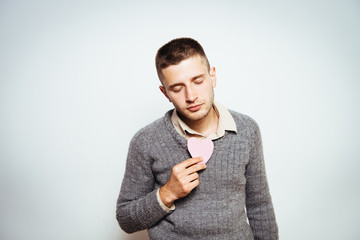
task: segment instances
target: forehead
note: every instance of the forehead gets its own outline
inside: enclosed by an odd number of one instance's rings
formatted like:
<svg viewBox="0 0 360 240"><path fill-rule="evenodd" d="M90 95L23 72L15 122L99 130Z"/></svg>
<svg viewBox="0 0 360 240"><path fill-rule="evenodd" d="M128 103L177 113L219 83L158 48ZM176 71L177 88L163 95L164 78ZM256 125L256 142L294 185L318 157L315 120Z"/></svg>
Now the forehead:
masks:
<svg viewBox="0 0 360 240"><path fill-rule="evenodd" d="M175 83L179 83L189 81L191 81L194 77L199 75L208 73L208 69L201 56L197 55L190 58L186 59L175 65L171 65L163 69L162 68L163 80L163 84L166 85L170 85Z"/></svg>

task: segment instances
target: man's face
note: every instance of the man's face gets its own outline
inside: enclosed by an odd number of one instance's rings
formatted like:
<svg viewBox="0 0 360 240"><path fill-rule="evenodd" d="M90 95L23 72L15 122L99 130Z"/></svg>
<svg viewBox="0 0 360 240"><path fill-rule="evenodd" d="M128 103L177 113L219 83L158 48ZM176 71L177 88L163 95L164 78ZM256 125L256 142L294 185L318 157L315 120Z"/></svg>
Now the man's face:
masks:
<svg viewBox="0 0 360 240"><path fill-rule="evenodd" d="M213 89L216 85L216 78L215 67L211 68L210 73L209 72L201 57L197 55L182 61L176 65L171 65L162 70L163 76L163 85L159 88L174 106L182 119L187 123L192 122L192 123L205 118L211 110L214 99L214 93Z"/></svg>

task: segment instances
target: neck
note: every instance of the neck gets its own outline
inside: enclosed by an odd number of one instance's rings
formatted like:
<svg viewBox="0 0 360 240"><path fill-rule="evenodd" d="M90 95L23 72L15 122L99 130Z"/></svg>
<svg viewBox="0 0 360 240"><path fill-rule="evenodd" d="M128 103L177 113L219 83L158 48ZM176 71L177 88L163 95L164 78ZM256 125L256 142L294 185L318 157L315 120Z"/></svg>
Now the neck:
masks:
<svg viewBox="0 0 360 240"><path fill-rule="evenodd" d="M219 118L214 109L214 107L212 107L207 115L202 119L194 121L188 120L183 119L184 122L192 129L206 137L212 133L216 132L218 126L218 122Z"/></svg>

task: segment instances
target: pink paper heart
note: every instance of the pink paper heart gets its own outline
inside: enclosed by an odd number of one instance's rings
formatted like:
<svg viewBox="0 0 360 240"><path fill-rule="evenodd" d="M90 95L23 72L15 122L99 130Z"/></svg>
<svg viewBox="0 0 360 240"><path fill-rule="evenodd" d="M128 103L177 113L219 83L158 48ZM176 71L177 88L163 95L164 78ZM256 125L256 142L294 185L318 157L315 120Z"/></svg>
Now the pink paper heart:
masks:
<svg viewBox="0 0 360 240"><path fill-rule="evenodd" d="M196 157L203 157L204 160L200 163L202 163L206 164L213 152L214 146L213 141L212 141L209 139L200 140L200 139L193 137L192 137L187 140L187 146L190 153L193 158Z"/></svg>

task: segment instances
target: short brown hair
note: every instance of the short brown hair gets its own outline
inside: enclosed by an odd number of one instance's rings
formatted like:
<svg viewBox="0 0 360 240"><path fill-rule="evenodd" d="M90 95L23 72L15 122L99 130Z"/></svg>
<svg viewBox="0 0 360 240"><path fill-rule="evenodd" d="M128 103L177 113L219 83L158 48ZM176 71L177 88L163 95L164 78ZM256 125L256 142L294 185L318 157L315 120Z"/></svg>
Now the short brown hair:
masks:
<svg viewBox="0 0 360 240"><path fill-rule="evenodd" d="M178 38L172 40L161 47L157 52L155 61L156 65L157 73L161 82L163 78L162 69L163 69L169 66L178 64L182 61L190 58L196 55L198 55L202 58L203 62L210 72L210 65L206 55L201 45L195 40L191 38Z"/></svg>

